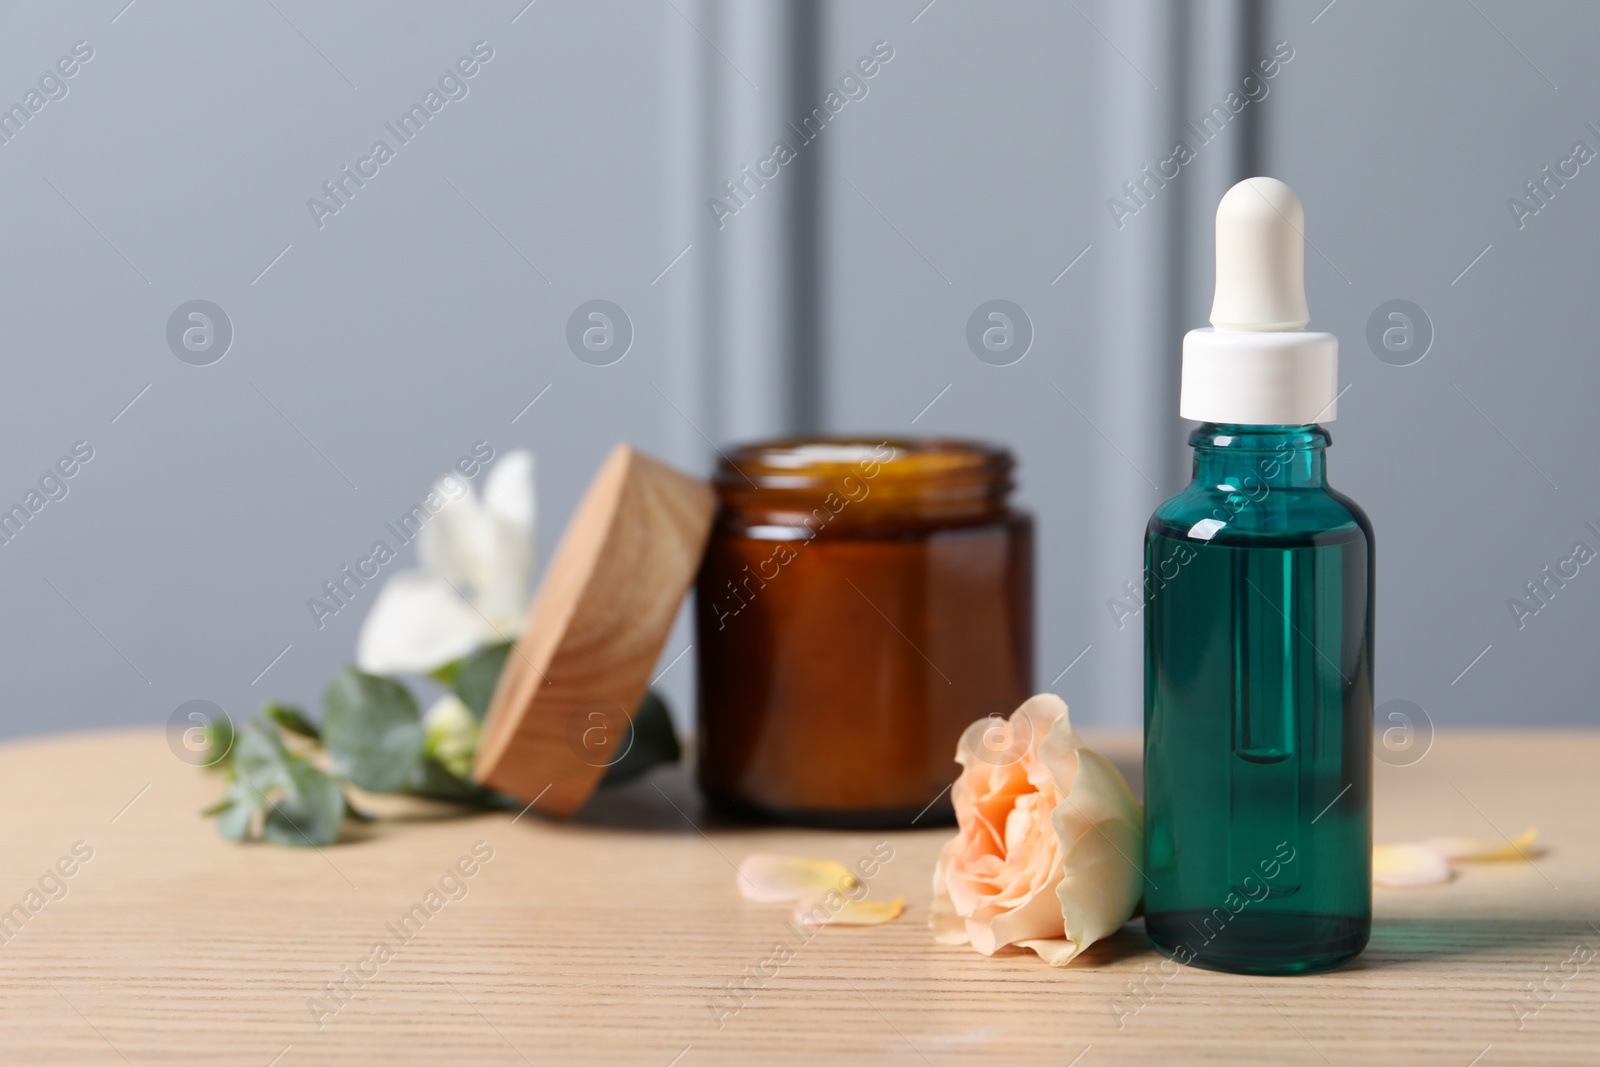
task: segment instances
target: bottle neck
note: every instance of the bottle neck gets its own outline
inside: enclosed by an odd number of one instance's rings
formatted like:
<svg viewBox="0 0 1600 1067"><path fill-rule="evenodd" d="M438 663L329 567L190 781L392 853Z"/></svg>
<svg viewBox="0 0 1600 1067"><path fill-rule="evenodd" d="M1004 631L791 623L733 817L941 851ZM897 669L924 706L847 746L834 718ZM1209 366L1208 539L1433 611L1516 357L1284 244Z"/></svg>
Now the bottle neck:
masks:
<svg viewBox="0 0 1600 1067"><path fill-rule="evenodd" d="M1196 483L1229 491L1251 493L1264 486L1274 489L1327 488L1324 451L1331 442L1330 433L1319 425L1252 425L1204 423L1190 433L1189 443L1195 450L1193 476Z"/></svg>

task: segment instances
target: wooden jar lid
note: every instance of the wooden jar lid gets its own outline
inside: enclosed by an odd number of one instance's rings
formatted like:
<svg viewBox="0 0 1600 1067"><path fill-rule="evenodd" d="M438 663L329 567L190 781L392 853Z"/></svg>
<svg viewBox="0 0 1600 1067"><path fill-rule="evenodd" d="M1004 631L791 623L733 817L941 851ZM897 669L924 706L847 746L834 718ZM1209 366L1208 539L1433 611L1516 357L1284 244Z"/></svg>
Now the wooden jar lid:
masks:
<svg viewBox="0 0 1600 1067"><path fill-rule="evenodd" d="M576 812L593 792L626 733L626 727L645 692L677 612L698 569L714 515L715 495L709 487L623 444L613 449L592 481L548 565L521 636L508 657L490 705L473 773L480 783L536 805L541 812L564 817Z"/></svg>

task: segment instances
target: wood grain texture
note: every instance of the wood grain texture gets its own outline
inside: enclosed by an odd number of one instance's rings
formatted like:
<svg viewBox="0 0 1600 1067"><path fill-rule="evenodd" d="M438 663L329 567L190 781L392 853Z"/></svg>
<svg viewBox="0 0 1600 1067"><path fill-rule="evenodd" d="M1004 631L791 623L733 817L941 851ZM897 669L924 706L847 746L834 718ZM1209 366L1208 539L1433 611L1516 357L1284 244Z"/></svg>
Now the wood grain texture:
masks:
<svg viewBox="0 0 1600 1067"><path fill-rule="evenodd" d="M621 743L702 557L716 505L711 488L625 445L617 445L603 463L564 532L530 608L524 632L507 660L492 700L474 770L477 781L532 803L549 815L568 816L588 800Z"/></svg>
<svg viewBox="0 0 1600 1067"><path fill-rule="evenodd" d="M1596 1062L1600 1057L1600 958L1561 983L1574 947L1600 948L1599 733L1440 734L1428 756L1412 767L1378 766L1378 839L1400 841L1448 831L1491 836L1537 823L1549 851L1533 862L1468 868L1448 887L1377 893L1374 941L1357 963L1324 976L1253 979L1185 969L1120 1020L1112 1004L1139 1004L1129 990L1159 966L1137 921L1062 971L1024 953L986 959L965 948L935 946L925 926L933 858L948 829L871 834L719 826L701 810L681 770L600 794L576 819L559 824L532 813L440 817L440 809L392 801L397 817L323 851L227 844L196 811L219 793L215 777L179 762L156 731L36 739L0 747L0 910L21 902L80 840L94 855L46 889L67 892L6 929L0 951L0 1061L9 1064L631 1064L962 1064L1243 1063L1503 1065ZM787 908L742 901L732 866L753 850L855 861L882 840L895 854L869 886L872 897L906 895L907 916L882 928L822 930L803 944L786 925ZM781 943L794 955L718 1024L712 1006L734 1007L726 986L759 969ZM370 975L319 1029L310 1006L347 967ZM1087 735L1129 772L1137 768L1137 738ZM1543 1008L1517 1023L1526 983L1543 981ZM465 856L473 875L439 882ZM402 942L393 929L408 913L417 930ZM373 956L375 941L393 946L387 962Z"/></svg>

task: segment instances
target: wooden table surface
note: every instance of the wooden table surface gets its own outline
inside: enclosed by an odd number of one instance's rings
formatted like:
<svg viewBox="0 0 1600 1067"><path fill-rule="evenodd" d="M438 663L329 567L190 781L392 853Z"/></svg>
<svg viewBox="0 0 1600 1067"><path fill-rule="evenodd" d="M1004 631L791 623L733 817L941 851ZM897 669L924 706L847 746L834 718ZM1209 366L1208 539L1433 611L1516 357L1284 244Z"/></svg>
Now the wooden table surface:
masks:
<svg viewBox="0 0 1600 1067"><path fill-rule="evenodd" d="M21 903L25 917L0 928L0 1060L8 1064L591 1064L950 1064L1251 1063L1500 1065L1600 1062L1600 733L1440 733L1427 757L1411 767L1378 766L1378 840L1408 840L1445 832L1493 836L1536 824L1547 851L1533 862L1475 866L1443 888L1377 892L1373 943L1356 963L1317 977L1251 979L1188 969L1146 994L1137 1013L1128 989L1159 964L1137 921L1060 971L1025 953L986 959L966 948L935 946L926 927L932 861L948 829L882 834L753 829L718 824L704 813L680 770L603 795L573 824L500 813L466 817L419 814L321 851L227 844L196 811L219 794L216 778L177 760L158 731L134 731L36 739L0 746L0 911ZM886 927L822 930L739 1003L726 990L793 937L787 906L747 903L737 894L733 866L758 849L852 861L883 840L895 851L870 893L907 896L907 915ZM1136 772L1137 738L1090 735L1090 742ZM473 877L446 881L430 915L428 894L463 856ZM416 903L427 916L403 942L393 928ZM325 988L359 972L342 1006Z"/></svg>

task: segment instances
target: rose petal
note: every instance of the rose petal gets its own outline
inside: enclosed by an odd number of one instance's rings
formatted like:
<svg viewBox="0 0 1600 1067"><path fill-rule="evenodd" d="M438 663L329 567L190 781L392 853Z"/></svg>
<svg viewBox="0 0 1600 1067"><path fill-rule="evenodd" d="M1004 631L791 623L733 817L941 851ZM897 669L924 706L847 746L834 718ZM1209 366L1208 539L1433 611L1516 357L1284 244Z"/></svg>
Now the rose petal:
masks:
<svg viewBox="0 0 1600 1067"><path fill-rule="evenodd" d="M1376 845L1373 850L1372 865L1373 880L1375 884L1393 888L1406 888L1440 884L1450 881L1453 873L1444 854L1426 844L1408 844Z"/></svg>
<svg viewBox="0 0 1600 1067"><path fill-rule="evenodd" d="M930 924L939 943L969 943L979 952L988 956L1021 939L1051 939L1061 931L1060 906L1053 891L1061 875L1059 845L1048 818L1060 799L1054 774L1038 758L1043 737L1067 714L1066 704L1053 694L1039 694L1022 703L1009 717L992 716L975 721L962 734L955 757L964 768L951 793L961 830L942 850L935 871Z"/></svg>
<svg viewBox="0 0 1600 1067"><path fill-rule="evenodd" d="M741 863L738 870L738 886L745 899L766 902L778 902L816 898L829 890L843 892L857 886L857 880L842 864L827 860L815 860L766 854L751 854Z"/></svg>
<svg viewBox="0 0 1600 1067"><path fill-rule="evenodd" d="M825 895L804 899L798 904L794 916L796 921L809 926L842 925L876 925L892 921L904 912L904 896L886 902L866 900L856 901L842 896L837 907L831 907Z"/></svg>
<svg viewBox="0 0 1600 1067"><path fill-rule="evenodd" d="M363 671L376 674L424 673L469 654L493 637L483 618L444 580L413 571L396 573L385 583L362 624L357 647L357 663Z"/></svg>
<svg viewBox="0 0 1600 1067"><path fill-rule="evenodd" d="M1066 704L1052 693L1031 697L1007 719L981 719L964 731L956 757L964 769L951 793L961 829L942 849L934 873L930 923L937 943L968 943L986 956L1011 943L1030 948L1053 966L1066 966L1084 947L1122 927L1142 897L1143 812L1115 766L1083 745L1070 726Z"/></svg>
<svg viewBox="0 0 1600 1067"><path fill-rule="evenodd" d="M1067 715L1067 705L1056 694L1044 693L1029 698L1008 717L1003 718L997 714L975 721L963 733L958 742L956 760L966 769L987 772L986 777L1005 780L1021 771L1024 778L1031 762L1025 758L1042 740L1056 723Z"/></svg>
<svg viewBox="0 0 1600 1067"><path fill-rule="evenodd" d="M1538 834L1536 828L1530 827L1512 841L1483 839L1468 836L1448 835L1428 838L1423 843L1452 861L1495 861L1528 859Z"/></svg>
<svg viewBox="0 0 1600 1067"><path fill-rule="evenodd" d="M1074 950L1052 966L1064 966L1081 950L1120 929L1129 920L1143 894L1143 812L1119 770L1101 754L1082 746L1065 718L1046 739L1042 755L1052 770L1066 761L1064 749L1074 749L1075 777L1073 785L1051 817L1064 851L1064 875L1056 890L1062 914L1064 932Z"/></svg>
<svg viewBox="0 0 1600 1067"><path fill-rule="evenodd" d="M1057 939L1038 939L1021 941L1014 943L1020 947L1033 950L1048 964L1053 967L1065 967L1081 951L1074 942L1064 938Z"/></svg>

